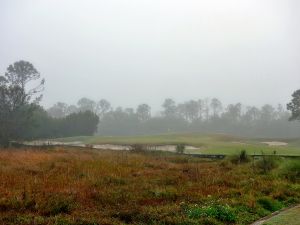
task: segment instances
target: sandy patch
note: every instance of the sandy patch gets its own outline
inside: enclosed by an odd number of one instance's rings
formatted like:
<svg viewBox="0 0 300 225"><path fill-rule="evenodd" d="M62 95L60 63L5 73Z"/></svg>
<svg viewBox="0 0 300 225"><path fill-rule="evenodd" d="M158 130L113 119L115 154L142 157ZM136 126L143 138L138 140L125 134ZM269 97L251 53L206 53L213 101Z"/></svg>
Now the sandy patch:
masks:
<svg viewBox="0 0 300 225"><path fill-rule="evenodd" d="M268 141L270 142L262 142L262 143L267 145L270 146L286 146L289 144L285 142L272 141Z"/></svg>

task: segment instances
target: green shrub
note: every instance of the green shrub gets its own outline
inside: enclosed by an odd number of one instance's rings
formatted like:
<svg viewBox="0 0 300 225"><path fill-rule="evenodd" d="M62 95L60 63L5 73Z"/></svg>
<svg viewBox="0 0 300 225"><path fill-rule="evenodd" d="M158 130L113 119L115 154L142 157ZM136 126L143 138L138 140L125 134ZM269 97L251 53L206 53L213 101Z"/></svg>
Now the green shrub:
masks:
<svg viewBox="0 0 300 225"><path fill-rule="evenodd" d="M282 170L281 174L289 180L293 182L299 182L300 180L300 160L291 160L286 163L282 169Z"/></svg>
<svg viewBox="0 0 300 225"><path fill-rule="evenodd" d="M262 198L261 198L257 200L258 204L262 206L265 209L272 212L275 211L279 210L284 207L283 204L278 201L268 197L264 197Z"/></svg>
<svg viewBox="0 0 300 225"><path fill-rule="evenodd" d="M180 154L183 154L185 150L185 144L177 144L176 147L176 152Z"/></svg>
<svg viewBox="0 0 300 225"><path fill-rule="evenodd" d="M247 154L246 150L242 150L240 153L239 158L240 156L240 162L244 163L245 162L249 162L250 160Z"/></svg>
<svg viewBox="0 0 300 225"><path fill-rule="evenodd" d="M257 161L255 165L256 165L256 167L265 173L269 172L274 169L278 167L279 163L278 157L274 156L268 156L262 155L262 158Z"/></svg>
<svg viewBox="0 0 300 225"><path fill-rule="evenodd" d="M234 155L230 157L230 161L235 164L246 163L250 161L250 159L246 151L247 150L242 150L238 155Z"/></svg>
<svg viewBox="0 0 300 225"><path fill-rule="evenodd" d="M188 209L187 214L189 218L194 219L207 218L212 218L216 219L220 221L227 222L235 222L236 220L236 215L232 208L228 207L230 206L217 205L214 205L210 206L198 207L198 206Z"/></svg>

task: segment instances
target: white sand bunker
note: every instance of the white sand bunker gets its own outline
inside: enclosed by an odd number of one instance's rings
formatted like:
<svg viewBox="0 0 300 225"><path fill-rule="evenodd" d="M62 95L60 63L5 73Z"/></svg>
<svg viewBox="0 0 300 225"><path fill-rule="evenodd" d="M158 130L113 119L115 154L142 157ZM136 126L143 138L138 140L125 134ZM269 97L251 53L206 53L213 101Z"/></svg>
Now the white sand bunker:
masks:
<svg viewBox="0 0 300 225"><path fill-rule="evenodd" d="M285 142L272 141L268 141L270 142L262 142L263 144L267 144L269 146L286 146L289 144Z"/></svg>

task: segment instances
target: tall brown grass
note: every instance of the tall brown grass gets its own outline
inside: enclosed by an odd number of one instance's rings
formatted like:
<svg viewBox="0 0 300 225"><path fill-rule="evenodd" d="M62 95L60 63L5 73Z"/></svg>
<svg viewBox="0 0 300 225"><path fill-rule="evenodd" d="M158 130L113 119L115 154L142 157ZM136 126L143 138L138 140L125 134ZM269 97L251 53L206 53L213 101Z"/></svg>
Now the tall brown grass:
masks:
<svg viewBox="0 0 300 225"><path fill-rule="evenodd" d="M227 166L217 161L208 161L170 154L151 154L140 152L105 151L54 148L47 150L23 149L9 149L0 151L0 224L54 224L61 220L61 224L152 224L158 224L158 221L167 224L180 224L180 221L190 221L181 205L206 204L211 201L215 201L220 204L241 205L253 211L258 210L256 197L266 195L286 201L300 197L297 189L293 189L288 181L277 177L260 174L255 174L248 164ZM22 223L17 222L16 218L22 218ZM40 223L34 223L36 219Z"/></svg>

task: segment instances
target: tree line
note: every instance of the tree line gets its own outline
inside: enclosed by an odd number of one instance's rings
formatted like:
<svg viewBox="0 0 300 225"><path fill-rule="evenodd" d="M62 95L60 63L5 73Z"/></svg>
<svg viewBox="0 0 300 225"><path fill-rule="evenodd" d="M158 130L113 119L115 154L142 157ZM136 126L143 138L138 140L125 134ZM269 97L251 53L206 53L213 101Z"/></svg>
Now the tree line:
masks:
<svg viewBox="0 0 300 225"><path fill-rule="evenodd" d="M197 132L226 133L243 136L252 137L278 137L282 138L289 137L297 137L300 132L300 124L288 122L292 115L283 105L279 104L275 107L267 103L261 107L251 106L245 106L240 103L225 105L217 98L207 99L190 100L185 102L177 103L171 98L165 99L162 105L162 110L154 116L151 113L151 106L145 103L139 105L135 108L125 108L119 107L113 108L109 101L102 99L97 101L87 98L80 98L76 105L69 105L65 103L59 102L55 104L47 110L48 114L54 118L63 118L71 113L87 110L94 112L100 118L97 134L106 136L123 135L146 135L163 133L186 132Z"/></svg>
<svg viewBox="0 0 300 225"><path fill-rule="evenodd" d="M44 89L45 80L41 78L41 76L37 69L29 62L22 60L20 60L8 66L4 75L0 77L0 146L9 146L12 141L19 142L26 140L41 138L48 138L83 135L92 135L96 131L99 120L98 116L91 111L77 112L70 113L63 118L52 118L39 104L42 98L42 93Z"/></svg>
<svg viewBox="0 0 300 225"><path fill-rule="evenodd" d="M69 105L65 103L59 102L46 110L40 104L45 82L36 68L29 62L22 60L9 65L4 75L0 77L0 146L8 146L11 142L44 138L91 135L96 134L109 136L118 135L144 135L181 132L196 132L225 133L242 136L255 137L299 137L300 131L300 123L290 123L289 120L300 120L300 89L293 93L291 102L287 104L287 111L283 105L274 106L267 104L259 108L254 106L244 106L240 103L225 105L217 98L192 100L179 103L170 98L166 99L162 104L162 110L154 116L151 113L151 107L145 103L139 105L135 108L125 108L119 107L113 108L109 101L102 99L97 101L87 98L80 98L76 105Z"/></svg>

